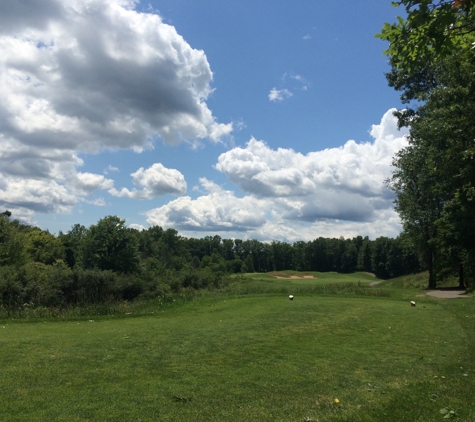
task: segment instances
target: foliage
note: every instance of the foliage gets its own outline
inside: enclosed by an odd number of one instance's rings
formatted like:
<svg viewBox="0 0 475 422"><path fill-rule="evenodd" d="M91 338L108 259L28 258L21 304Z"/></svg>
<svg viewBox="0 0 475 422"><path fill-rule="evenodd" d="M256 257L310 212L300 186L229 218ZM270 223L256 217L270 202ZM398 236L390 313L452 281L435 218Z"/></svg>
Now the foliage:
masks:
<svg viewBox="0 0 475 422"><path fill-rule="evenodd" d="M386 24L378 37L390 42L387 52L392 69L387 75L389 84L402 92L401 99L405 102L416 100L415 106L396 112L400 126L410 126L409 145L397 154L393 163L395 170L387 185L397 193L396 208L403 223L406 234L415 247L419 249L429 271L429 287L434 288L437 282L458 272L460 287L474 282L475 268L475 248L472 243L475 232L475 167L474 163L475 149L475 126L473 120L475 113L475 1L401 0L393 4L405 6L407 15L406 19L399 18L396 24Z"/></svg>
<svg viewBox="0 0 475 422"><path fill-rule="evenodd" d="M32 261L42 263L47 265L51 265L58 260L65 260L65 250L63 244L60 239L49 233L36 228L33 229L28 231L24 236L27 251Z"/></svg>
<svg viewBox="0 0 475 422"><path fill-rule="evenodd" d="M464 285L464 271L473 274L473 263L475 259L475 247L473 243L475 232L475 144L475 126L473 120L475 113L475 54L471 52L461 56L452 57L451 62L444 65L444 73L439 76L440 86L433 90L425 103L418 108L417 113L411 117L411 132L408 147L399 152L394 161L395 171L389 185L397 194L396 208L403 221L405 230L425 253L430 271L448 275L452 271L460 273L460 285ZM435 260L435 268L431 270L431 260ZM433 288L436 280L431 278Z"/></svg>
<svg viewBox="0 0 475 422"><path fill-rule="evenodd" d="M394 69L402 69L409 74L420 74L433 67L439 60L452 55L454 50L470 49L473 45L475 30L475 1L471 0L399 0L392 3L395 7L404 6L407 18L398 17L396 24L385 23L381 32L377 37L389 42L389 47L384 53L391 57L391 63Z"/></svg>
<svg viewBox="0 0 475 422"><path fill-rule="evenodd" d="M108 216L98 221L97 225L92 225L86 233L82 242L81 257L81 263L83 268L91 269L96 268L102 270L109 270L124 273L133 273L138 271L139 265L138 246L136 238L131 231L125 227L125 221L116 216Z"/></svg>
<svg viewBox="0 0 475 422"><path fill-rule="evenodd" d="M11 265L23 265L27 260L27 255L24 238L22 234L15 225L10 222L7 214L3 213L0 216L0 266Z"/></svg>
<svg viewBox="0 0 475 422"><path fill-rule="evenodd" d="M64 234L65 233L60 232L58 236L62 243L64 247L65 251L65 259L68 264L72 269L76 264L80 256L82 242L83 242L87 232L87 230L85 226L79 224L75 224L68 233Z"/></svg>
<svg viewBox="0 0 475 422"><path fill-rule="evenodd" d="M125 221L115 216L107 216L89 228L76 224L67 232L56 236L40 229L9 221L6 216L0 216L2 262L0 260L0 304L9 309L19 309L48 307L54 309L112 303L125 300L160 298L166 300L173 296L198 291L228 288L231 274L235 274L287 270L310 271L330 271L350 274L358 270L376 272L379 277L386 278L421 270L416 252L399 239L380 238L373 241L359 236L352 239L333 239L319 238L309 242L300 241L293 244L277 241L266 243L255 240L223 239L219 236L209 236L202 239L184 238L174 229L164 230L157 225L141 231L125 228Z"/></svg>

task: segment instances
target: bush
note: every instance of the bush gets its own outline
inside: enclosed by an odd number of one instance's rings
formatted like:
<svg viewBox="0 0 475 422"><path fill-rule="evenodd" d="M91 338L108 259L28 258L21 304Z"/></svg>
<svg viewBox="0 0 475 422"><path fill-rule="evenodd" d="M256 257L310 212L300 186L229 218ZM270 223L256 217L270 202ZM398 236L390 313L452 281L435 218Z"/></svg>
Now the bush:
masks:
<svg viewBox="0 0 475 422"><path fill-rule="evenodd" d="M74 270L74 289L72 301L80 304L106 302L113 300L114 296L113 292L117 282L117 275L113 272L109 270L104 271L96 269L87 270L79 269Z"/></svg>
<svg viewBox="0 0 475 422"><path fill-rule="evenodd" d="M2 267L0 270L0 292L3 306L10 307L33 306L44 306L48 307L63 306L68 302L73 279L72 272L66 264L62 261L57 261L52 265L47 265L36 262L30 262L20 268L8 267Z"/></svg>

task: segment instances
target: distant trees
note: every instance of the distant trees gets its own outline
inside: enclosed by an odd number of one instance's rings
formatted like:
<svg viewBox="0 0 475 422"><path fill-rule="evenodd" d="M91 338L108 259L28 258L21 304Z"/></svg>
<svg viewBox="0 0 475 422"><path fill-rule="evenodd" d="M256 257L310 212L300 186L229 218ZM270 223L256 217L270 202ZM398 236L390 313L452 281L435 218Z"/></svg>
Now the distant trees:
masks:
<svg viewBox="0 0 475 422"><path fill-rule="evenodd" d="M176 230L154 226L142 231L126 228L124 220L116 216L107 216L88 228L76 223L66 234L61 232L56 236L38 228L21 224L2 213L0 219L0 306L18 309L27 306L65 307L74 304L80 305L117 300L132 300L138 297L150 298L155 297L170 298L172 293L195 289L218 288L226 281L226 276L233 273L264 272L285 270L354 272L358 270L372 272L383 278L392 277L422 269L416 254L402 239L381 238L373 240L359 236L352 239L320 238L308 242L300 241L293 244L277 241L266 243L257 240L223 239L219 236L209 236L199 239L181 237Z"/></svg>

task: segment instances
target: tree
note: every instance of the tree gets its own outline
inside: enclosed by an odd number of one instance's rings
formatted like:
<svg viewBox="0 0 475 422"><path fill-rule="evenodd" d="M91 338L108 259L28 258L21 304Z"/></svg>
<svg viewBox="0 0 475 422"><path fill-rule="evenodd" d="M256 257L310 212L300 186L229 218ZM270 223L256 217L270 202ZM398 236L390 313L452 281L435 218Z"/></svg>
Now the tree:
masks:
<svg viewBox="0 0 475 422"><path fill-rule="evenodd" d="M473 246L475 205L474 145L475 129L473 118L475 111L475 51L475 0L401 0L392 4L399 6L404 6L407 14L406 19L399 18L396 24L386 24L377 36L390 43L386 53L390 58L391 70L387 75L389 85L402 92L401 99L406 103L416 100L415 106L396 113L400 126L410 126L410 145L397 155L394 161L395 171L388 185L397 193L396 208L402 219L405 231L425 255L430 274L429 287L435 287L435 273L443 274L449 268L456 268L459 274L460 284L464 285L464 267L475 273L475 251Z"/></svg>
<svg viewBox="0 0 475 422"><path fill-rule="evenodd" d="M17 226L11 223L8 218L11 214L7 214L7 212L0 214L0 266L18 265L22 265L28 260L23 233L19 231Z"/></svg>
<svg viewBox="0 0 475 422"><path fill-rule="evenodd" d="M179 236L178 232L174 229L168 229L164 231L160 239L159 246L159 253L160 259L164 260L167 268L179 270L184 264L184 260L187 260L191 261L191 257L185 257L188 259L184 259L185 250L181 236Z"/></svg>
<svg viewBox="0 0 475 422"><path fill-rule="evenodd" d="M442 212L435 223L437 227L437 245L447 266L453 267L460 276L460 283L463 287L463 267L472 267L475 260L475 246L473 242L475 231L475 126L474 118L475 110L475 52L471 51L464 54L452 57L451 62L446 64L444 74L440 77L442 85L434 90L425 104L418 109L418 115L411 124L411 133L417 144L426 151L427 156L425 168L431 174L434 181L431 189L438 192L443 202Z"/></svg>
<svg viewBox="0 0 475 422"><path fill-rule="evenodd" d="M58 260L65 260L65 250L61 240L57 238L53 235L37 228L35 229L28 231L25 236L26 245L27 251L33 261L42 263L47 265L51 265Z"/></svg>
<svg viewBox="0 0 475 422"><path fill-rule="evenodd" d="M89 228L82 244L81 261L84 268L97 268L101 270L110 270L123 273L132 273L137 271L139 267L138 242L131 230L125 227L125 221L116 216L107 216L94 225Z"/></svg>
<svg viewBox="0 0 475 422"><path fill-rule="evenodd" d="M344 273L349 273L353 272L357 269L358 261L358 251L356 245L352 241L348 239L344 244L345 248L343 253L341 257L341 264L340 271Z"/></svg>
<svg viewBox="0 0 475 422"><path fill-rule="evenodd" d="M407 15L406 19L399 17L396 23L385 23L381 32L375 36L389 42L389 47L384 53L391 57L391 65L395 68L414 74L418 74L428 68L432 68L439 60L452 55L454 50L462 49L466 50L471 48L474 40L475 26L475 0L400 0L391 3L396 7L403 6Z"/></svg>
<svg viewBox="0 0 475 422"><path fill-rule="evenodd" d="M358 264L358 269L367 272L372 272L372 266L371 255L372 257L371 243L368 237L364 237L362 244L359 251Z"/></svg>
<svg viewBox="0 0 475 422"><path fill-rule="evenodd" d="M395 169L391 179L387 181L388 187L396 193L395 208L401 219L404 230L418 248L429 271L429 288L436 288L436 282L434 269L435 247L435 240L437 236L436 223L442 213L443 199L436 189L436 180L427 165L427 151L419 145L415 138L410 138L411 144L397 153L393 163Z"/></svg>
<svg viewBox="0 0 475 422"><path fill-rule="evenodd" d="M70 231L65 234L60 232L58 237L62 243L64 247L65 251L65 258L67 263L70 268L74 268L79 257L83 241L86 235L87 231L86 227L79 224L74 224Z"/></svg>

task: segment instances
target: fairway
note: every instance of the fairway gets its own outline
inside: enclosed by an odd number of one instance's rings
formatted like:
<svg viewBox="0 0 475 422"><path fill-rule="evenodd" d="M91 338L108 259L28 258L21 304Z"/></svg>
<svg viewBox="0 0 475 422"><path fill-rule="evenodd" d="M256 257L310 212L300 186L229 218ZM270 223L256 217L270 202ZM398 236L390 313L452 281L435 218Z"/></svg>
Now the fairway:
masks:
<svg viewBox="0 0 475 422"><path fill-rule="evenodd" d="M453 410L463 422L475 420L475 414L470 398L473 393L473 300L445 302L430 300L414 308L406 301L379 298L298 296L292 302L282 295L233 298L204 298L146 316L60 322L2 322L0 329L1 356L0 405L2 420L11 421L362 421L442 420L441 409Z"/></svg>
<svg viewBox="0 0 475 422"><path fill-rule="evenodd" d="M290 271L275 271L277 272L263 273L246 273L243 277L255 281L263 281L284 284L294 284L317 285L339 283L352 283L359 282L364 284L368 284L375 281L381 281L371 274L363 272L357 272L348 274L332 272L322 272L310 271L306 272Z"/></svg>

